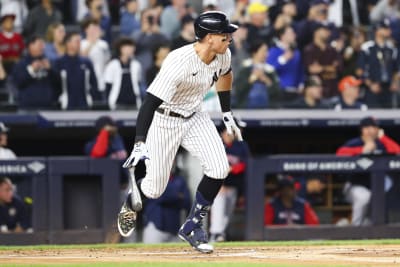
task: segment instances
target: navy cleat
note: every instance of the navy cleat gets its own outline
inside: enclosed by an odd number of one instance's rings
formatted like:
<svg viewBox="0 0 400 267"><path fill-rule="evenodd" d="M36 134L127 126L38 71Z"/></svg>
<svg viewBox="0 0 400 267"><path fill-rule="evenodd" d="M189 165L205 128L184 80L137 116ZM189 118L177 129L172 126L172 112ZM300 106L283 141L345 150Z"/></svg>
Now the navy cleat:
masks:
<svg viewBox="0 0 400 267"><path fill-rule="evenodd" d="M189 232L185 232L184 229L186 224L192 222L190 221L186 221L184 225L183 224L179 231L178 235L182 240L187 242L196 250L203 253L212 253L213 251L213 247L212 245L208 243L208 238L207 234L201 227L201 225L197 225L197 227L196 227Z"/></svg>

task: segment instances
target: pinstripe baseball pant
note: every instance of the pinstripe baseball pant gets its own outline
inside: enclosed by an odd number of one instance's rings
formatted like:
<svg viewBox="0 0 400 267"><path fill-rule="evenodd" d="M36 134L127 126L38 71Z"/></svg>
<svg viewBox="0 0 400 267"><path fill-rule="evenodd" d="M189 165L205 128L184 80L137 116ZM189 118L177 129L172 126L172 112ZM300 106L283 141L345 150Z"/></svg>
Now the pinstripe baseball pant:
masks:
<svg viewBox="0 0 400 267"><path fill-rule="evenodd" d="M157 198L164 192L170 176L170 172L177 152L180 146L184 148L200 161L206 176L216 179L225 179L228 174L230 169L224 147L220 136L214 124L207 113L203 112L196 112L191 118L187 119L173 117L155 112L154 117L147 136L146 143L149 153L149 160L146 167L147 172L146 176L141 183L141 189L145 196L149 198Z"/></svg>

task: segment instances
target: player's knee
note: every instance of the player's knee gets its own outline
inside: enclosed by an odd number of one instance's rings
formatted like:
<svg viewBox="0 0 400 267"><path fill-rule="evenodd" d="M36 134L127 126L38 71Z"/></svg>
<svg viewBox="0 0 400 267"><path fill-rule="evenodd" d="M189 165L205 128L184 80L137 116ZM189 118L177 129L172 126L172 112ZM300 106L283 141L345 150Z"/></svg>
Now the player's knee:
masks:
<svg viewBox="0 0 400 267"><path fill-rule="evenodd" d="M151 192L143 192L144 195L149 199L155 199L159 198L162 194L162 192L153 191Z"/></svg>
<svg viewBox="0 0 400 267"><path fill-rule="evenodd" d="M213 170L211 175L205 174L216 179L225 179L228 175L230 171L230 167L227 161L225 162L227 163L221 164L217 169Z"/></svg>

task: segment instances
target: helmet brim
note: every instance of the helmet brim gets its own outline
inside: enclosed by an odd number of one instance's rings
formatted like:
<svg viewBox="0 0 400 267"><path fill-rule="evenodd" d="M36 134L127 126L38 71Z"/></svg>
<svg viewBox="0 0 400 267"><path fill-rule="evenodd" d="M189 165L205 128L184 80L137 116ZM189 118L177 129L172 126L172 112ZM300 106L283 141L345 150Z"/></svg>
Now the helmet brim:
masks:
<svg viewBox="0 0 400 267"><path fill-rule="evenodd" d="M235 32L238 28L238 26L234 24L229 24L228 27L227 27L221 32L224 33L231 33Z"/></svg>

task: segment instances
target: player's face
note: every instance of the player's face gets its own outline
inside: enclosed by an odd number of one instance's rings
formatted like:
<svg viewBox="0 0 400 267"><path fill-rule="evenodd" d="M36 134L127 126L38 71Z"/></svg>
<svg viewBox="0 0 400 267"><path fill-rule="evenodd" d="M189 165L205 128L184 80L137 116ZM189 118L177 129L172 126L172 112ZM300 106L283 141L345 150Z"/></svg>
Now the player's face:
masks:
<svg viewBox="0 0 400 267"><path fill-rule="evenodd" d="M211 44L212 50L216 52L218 54L224 54L231 43L232 41L232 34L228 33L224 33L220 34L210 34L211 38Z"/></svg>
<svg viewBox="0 0 400 267"><path fill-rule="evenodd" d="M0 201L7 203L9 203L12 201L13 191L13 187L10 181L6 180L5 182L0 185Z"/></svg>

